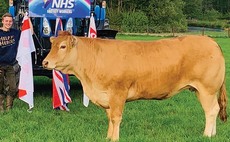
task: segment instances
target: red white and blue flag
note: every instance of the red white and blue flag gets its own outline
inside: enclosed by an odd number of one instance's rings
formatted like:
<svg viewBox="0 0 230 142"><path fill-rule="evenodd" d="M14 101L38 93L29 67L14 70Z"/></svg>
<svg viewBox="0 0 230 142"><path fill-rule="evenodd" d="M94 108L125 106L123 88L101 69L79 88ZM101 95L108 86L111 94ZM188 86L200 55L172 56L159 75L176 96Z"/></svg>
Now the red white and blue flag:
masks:
<svg viewBox="0 0 230 142"><path fill-rule="evenodd" d="M22 24L21 34L19 42L18 52L16 58L18 62L21 67L19 82L19 91L18 96L19 94L19 99L24 101L25 102L29 105L29 110L31 110L34 106L34 100L33 96L34 88L33 75L32 62L31 53L35 51L34 40L33 42L32 32L33 30L32 25L29 18L28 19L27 13L26 13L23 20L23 26Z"/></svg>
<svg viewBox="0 0 230 142"><path fill-rule="evenodd" d="M53 107L54 109L58 109L62 110L69 111L67 104L71 102L71 99L69 95L70 87L69 82L69 78L67 74L63 74L62 72L55 70L53 70Z"/></svg>
<svg viewBox="0 0 230 142"><path fill-rule="evenodd" d="M53 70L53 82L52 80L53 86L53 107L54 109L58 109L62 110L69 111L68 107L68 103L72 102L70 97L69 94L70 89L69 80L69 76L67 74L63 74L61 71ZM62 22L60 18L57 18L56 21L55 32L55 36L59 35L58 34L58 31L63 30L63 27Z"/></svg>
<svg viewBox="0 0 230 142"><path fill-rule="evenodd" d="M56 18L55 32L54 35L57 36L58 36L58 31L63 31L63 27L62 20L60 18Z"/></svg>
<svg viewBox="0 0 230 142"><path fill-rule="evenodd" d="M91 14L90 20L90 24L88 33L88 37L91 38L96 38L97 36L97 32L95 24L95 20L93 14ZM83 105L86 107L88 107L89 103L89 99L84 92L83 97Z"/></svg>

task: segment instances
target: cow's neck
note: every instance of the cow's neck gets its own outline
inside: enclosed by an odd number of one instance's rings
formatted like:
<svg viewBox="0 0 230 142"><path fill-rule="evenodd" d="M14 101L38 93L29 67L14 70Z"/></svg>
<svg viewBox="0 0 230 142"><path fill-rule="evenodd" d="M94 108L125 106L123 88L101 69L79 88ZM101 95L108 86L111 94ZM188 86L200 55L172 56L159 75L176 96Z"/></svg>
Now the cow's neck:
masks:
<svg viewBox="0 0 230 142"><path fill-rule="evenodd" d="M90 81L91 82L90 76L88 75L93 74L94 70L95 67L94 67L96 60L97 49L95 49L100 47L94 47L94 39L84 38L79 38L77 46L77 55L76 57L77 63L74 67L74 73L82 83L88 82L87 83L88 85Z"/></svg>

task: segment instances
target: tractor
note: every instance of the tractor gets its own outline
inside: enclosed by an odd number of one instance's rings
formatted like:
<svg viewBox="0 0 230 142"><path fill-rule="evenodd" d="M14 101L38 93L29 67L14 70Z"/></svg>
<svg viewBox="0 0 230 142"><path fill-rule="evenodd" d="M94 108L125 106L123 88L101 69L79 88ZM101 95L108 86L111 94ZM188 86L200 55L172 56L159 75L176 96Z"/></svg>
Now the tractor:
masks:
<svg viewBox="0 0 230 142"><path fill-rule="evenodd" d="M94 16L97 33L97 38L106 38L115 39L116 35L118 31L110 29L109 25L109 21L106 17L106 0L9 0L9 13L13 14L14 20L14 28L20 29L24 15L26 12L28 13L32 23L34 32L33 37L36 50L32 55L33 63L33 72L34 76L45 76L52 77L52 72L48 70L43 69L42 64L43 60L50 51L51 45L49 38L54 35L56 22L56 18L60 18L63 25L63 29L69 31L72 35L79 36L87 36L89 27L90 14Z"/></svg>

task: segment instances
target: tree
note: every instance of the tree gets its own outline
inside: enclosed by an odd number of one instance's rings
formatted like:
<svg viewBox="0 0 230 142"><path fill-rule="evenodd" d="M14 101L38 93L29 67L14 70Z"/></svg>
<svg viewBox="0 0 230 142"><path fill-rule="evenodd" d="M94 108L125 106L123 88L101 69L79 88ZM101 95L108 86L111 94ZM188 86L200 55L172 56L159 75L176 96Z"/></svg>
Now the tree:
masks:
<svg viewBox="0 0 230 142"><path fill-rule="evenodd" d="M219 12L223 14L225 14L229 12L230 12L230 0L214 0L213 3L213 8Z"/></svg>
<svg viewBox="0 0 230 142"><path fill-rule="evenodd" d="M202 5L202 11L204 12L210 10L212 10L214 8L213 4L214 6L214 1L217 1L215 0L203 0Z"/></svg>
<svg viewBox="0 0 230 142"><path fill-rule="evenodd" d="M0 3L0 19L1 21L1 16L8 11L8 0L2 0Z"/></svg>
<svg viewBox="0 0 230 142"><path fill-rule="evenodd" d="M202 1L204 0L184 0L185 4L184 9L183 7L183 12L186 16L187 19L199 19L203 18L202 5Z"/></svg>
<svg viewBox="0 0 230 142"><path fill-rule="evenodd" d="M127 12L133 12L144 11L146 14L146 7L148 7L148 4L149 2L145 0L123 0L123 10L125 10Z"/></svg>
<svg viewBox="0 0 230 142"><path fill-rule="evenodd" d="M123 18L121 28L123 32L145 32L149 29L147 29L148 25L148 19L144 12L140 11L136 12L125 12L121 15L123 15Z"/></svg>
<svg viewBox="0 0 230 142"><path fill-rule="evenodd" d="M149 4L148 11L149 11L148 15L151 27L152 27L151 31L156 32L168 32L172 30L175 31L175 30L182 31L186 30L186 25L187 25L186 21L186 17L183 13L184 3L182 0L167 0L161 1L155 0L151 0Z"/></svg>
<svg viewBox="0 0 230 142"><path fill-rule="evenodd" d="M2 2L0 2L0 13L1 15L7 12L8 10L8 0L2 0Z"/></svg>
<svg viewBox="0 0 230 142"><path fill-rule="evenodd" d="M124 15L124 13L131 13L137 16L135 12L143 12L147 16L149 23L149 32L160 32L171 31L172 29L182 31L186 29L187 23L187 19L193 19L215 21L221 19L219 18L226 19L230 20L230 0L165 0L161 1L157 0L147 0L149 1L143 0L108 0L108 18L113 21L110 21L110 25L114 24L119 25L119 29L121 29L122 23L128 23L128 21L124 22L123 19L125 16L127 19L127 15Z"/></svg>

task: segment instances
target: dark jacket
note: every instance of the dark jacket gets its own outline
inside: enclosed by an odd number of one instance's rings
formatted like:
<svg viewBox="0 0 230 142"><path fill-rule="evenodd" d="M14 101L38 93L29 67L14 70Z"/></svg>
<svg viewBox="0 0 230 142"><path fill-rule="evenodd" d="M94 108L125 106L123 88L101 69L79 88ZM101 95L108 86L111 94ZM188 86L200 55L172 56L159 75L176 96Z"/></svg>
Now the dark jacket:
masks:
<svg viewBox="0 0 230 142"><path fill-rule="evenodd" d="M20 31L16 29L11 29L8 31L4 31L0 29L0 65L12 65L16 63L16 57L18 49L18 45L20 37Z"/></svg>

